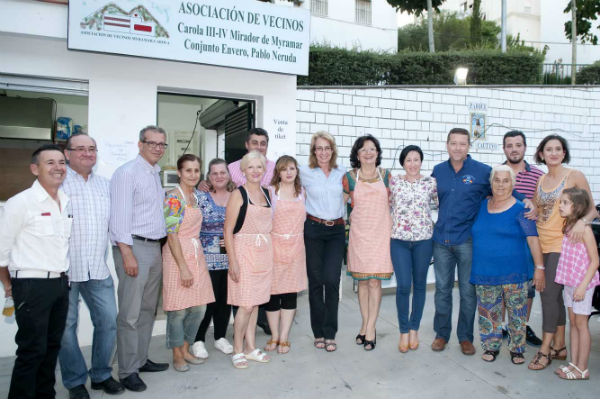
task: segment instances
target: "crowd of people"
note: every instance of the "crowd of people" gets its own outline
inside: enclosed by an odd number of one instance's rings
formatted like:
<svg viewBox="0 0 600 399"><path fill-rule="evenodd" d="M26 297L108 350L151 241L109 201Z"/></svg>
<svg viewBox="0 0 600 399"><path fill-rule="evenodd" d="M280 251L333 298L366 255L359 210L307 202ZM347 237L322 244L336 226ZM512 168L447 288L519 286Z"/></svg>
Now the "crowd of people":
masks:
<svg viewBox="0 0 600 399"><path fill-rule="evenodd" d="M335 138L327 132L316 132L311 139L308 165L299 165L294 157L285 155L274 162L267 159L268 135L264 129L252 128L246 138L247 155L228 165L221 159L212 159L202 182L202 161L194 154L183 154L177 161L178 186L165 193L161 184L158 163L167 148L166 131L150 125L139 132L139 156L117 169L110 181L94 173L97 151L95 139L81 133L70 137L64 150L56 145L43 145L32 154L31 172L37 177L32 187L7 200L2 215L0 237L0 276L6 295L14 298L18 331L15 338L18 347L8 398L54 397L56 362L60 361L62 380L72 398L90 398L85 386L89 374L92 388L110 394L147 389L139 373L165 371L170 365L149 360L148 349L162 286L162 306L167 316L166 346L172 351L172 368L182 373L210 357L205 344L209 324L214 323L214 348L230 356L235 368L248 368L250 362L270 362L270 351L284 355L291 350L290 332L296 311L298 293L307 289L314 348L328 352L337 351L339 286L346 247L345 223L349 223L347 274L357 281L361 322L354 342L370 352L377 347L376 325L382 297L381 281L395 277L400 353L417 350L429 267L433 258L435 281L434 351L444 351L452 332L453 288L457 274L460 299L457 335L462 354L474 355L474 314L479 313L479 332L484 362L496 361L506 333L512 364L523 364L526 343L540 347L528 366L531 370L543 370L555 359L567 359L565 327L568 308L571 361L554 371L562 379L589 379L590 335L587 322L594 288L599 284L597 247L589 223L597 216L588 182L581 172L564 166L571 160L567 141L559 135L546 136L538 145L533 159L548 168L547 174L524 161L527 140L521 131L509 131L502 140L507 162L492 168L470 157L470 132L454 127L447 135L448 160L435 166L430 176L422 174L423 151L416 145L405 146L398 159L405 172L395 175L381 167L382 151L378 140L370 135L358 137L351 150L349 171L339 165ZM76 340L80 296L89 308L94 329L90 372ZM540 340L527 324L536 290L541 294L544 334ZM264 311L270 336L263 347L256 342L257 320ZM107 257L110 241L118 282L116 302ZM112 377L111 356L117 345L118 381ZM233 345L225 336L233 312ZM433 209L439 208L435 223Z"/></svg>

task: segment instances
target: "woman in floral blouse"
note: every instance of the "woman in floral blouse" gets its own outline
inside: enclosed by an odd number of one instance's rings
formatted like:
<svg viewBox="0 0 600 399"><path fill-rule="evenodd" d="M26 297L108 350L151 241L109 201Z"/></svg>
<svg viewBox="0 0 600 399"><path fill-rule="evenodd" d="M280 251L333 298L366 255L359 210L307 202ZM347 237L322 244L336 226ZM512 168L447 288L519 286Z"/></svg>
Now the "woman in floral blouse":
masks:
<svg viewBox="0 0 600 399"><path fill-rule="evenodd" d="M436 182L434 178L421 175L421 166L423 159L423 152L418 146L410 145L403 149L398 160L407 173L403 176L399 175L392 178L390 184L390 190L393 222L392 226L391 255L397 283L396 300L398 318L400 329L400 340L398 346L399 352L407 352L409 348L415 350L419 347L418 332L425 302L426 279L432 254L432 244L433 224L430 205L433 201L437 207L438 202ZM411 290L411 285L413 290L412 309L409 314L409 298Z"/></svg>
<svg viewBox="0 0 600 399"><path fill-rule="evenodd" d="M199 239L202 245L215 296L215 302L207 305L206 312L196 335L196 341L192 347L192 351L197 357L204 358L209 357L205 345L206 334L212 320L214 327L214 347L227 355L234 351L232 346L225 336L231 313L231 306L227 304L227 287L228 257L224 249L223 233L226 205L231 193L236 188L228 171L226 161L217 157L209 162L207 177L208 192L196 191L203 218Z"/></svg>
<svg viewBox="0 0 600 399"><path fill-rule="evenodd" d="M167 242L163 248L163 308L167 314L167 347L173 350L173 368L177 371L184 372L189 370L188 364L201 364L203 360L190 353L189 349L194 340L205 309L205 305L214 301L213 291L203 252L198 238L202 223L202 214L194 191L200 177L200 159L192 154L184 154L177 160L179 183L177 187L167 193L164 203L164 213L167 230Z"/></svg>

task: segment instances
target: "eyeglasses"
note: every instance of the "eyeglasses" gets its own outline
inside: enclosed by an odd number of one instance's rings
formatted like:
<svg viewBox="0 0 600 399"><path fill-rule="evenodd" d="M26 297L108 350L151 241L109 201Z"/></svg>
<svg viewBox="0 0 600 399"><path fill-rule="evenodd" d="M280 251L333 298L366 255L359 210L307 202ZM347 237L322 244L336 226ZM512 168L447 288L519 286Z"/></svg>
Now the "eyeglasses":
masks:
<svg viewBox="0 0 600 399"><path fill-rule="evenodd" d="M168 146L168 144L164 143L159 143L152 141L147 141L145 140L141 142L145 144L146 144L152 149L156 149L165 150Z"/></svg>
<svg viewBox="0 0 600 399"><path fill-rule="evenodd" d="M87 147L81 146L73 148L68 148L66 149L73 152L84 153L95 153L99 150L94 146Z"/></svg>
<svg viewBox="0 0 600 399"><path fill-rule="evenodd" d="M315 147L315 152L327 152L332 151L332 148L328 146L324 147L318 146L320 147Z"/></svg>

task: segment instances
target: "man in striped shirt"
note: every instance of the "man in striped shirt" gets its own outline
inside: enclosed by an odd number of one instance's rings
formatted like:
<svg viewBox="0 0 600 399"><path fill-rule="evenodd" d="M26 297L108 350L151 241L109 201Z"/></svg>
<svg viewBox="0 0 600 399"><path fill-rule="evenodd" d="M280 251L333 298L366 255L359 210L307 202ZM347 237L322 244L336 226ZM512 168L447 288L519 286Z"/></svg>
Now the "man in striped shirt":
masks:
<svg viewBox="0 0 600 399"><path fill-rule="evenodd" d="M68 389L70 399L90 398L85 386L88 376L88 369L78 343L77 334L79 300L80 294L89 310L94 327L90 376L92 389L101 389L110 394L118 394L124 390L123 386L112 377L112 367L111 363L116 337L116 321L117 311L113 281L107 264L108 242L108 230L110 211L109 180L92 172L97 159L97 147L94 139L84 134L77 134L69 138L64 152L69 164L62 188L71 200L73 219L69 248L70 267L68 272L70 285L69 298L69 310L59 356L63 385Z"/></svg>
<svg viewBox="0 0 600 399"><path fill-rule="evenodd" d="M138 372L154 372L166 370L169 363L155 363L147 358L162 277L161 241L166 235L166 228L163 213L164 192L159 175L160 168L157 163L162 157L167 147L165 130L156 126L147 126L140 131L138 144L139 154L135 159L119 167L114 173L110 183L111 210L109 228L113 249L113 256L119 281L118 286L117 349L120 381L127 389L140 392L146 389L146 385L140 378Z"/></svg>
<svg viewBox="0 0 600 399"><path fill-rule="evenodd" d="M527 199L532 199L535 193L538 180L545 172L528 163L523 159L526 151L526 138L522 131L514 130L506 133L503 138L503 148L507 161L504 163L512 168L516 175L516 183L514 187L516 191L525 195ZM526 340L530 345L537 346L541 345L542 341L528 325L526 328ZM529 321L534 295L535 297L535 288L530 282L528 293L527 316L527 321ZM503 335L508 336L508 330L503 327Z"/></svg>

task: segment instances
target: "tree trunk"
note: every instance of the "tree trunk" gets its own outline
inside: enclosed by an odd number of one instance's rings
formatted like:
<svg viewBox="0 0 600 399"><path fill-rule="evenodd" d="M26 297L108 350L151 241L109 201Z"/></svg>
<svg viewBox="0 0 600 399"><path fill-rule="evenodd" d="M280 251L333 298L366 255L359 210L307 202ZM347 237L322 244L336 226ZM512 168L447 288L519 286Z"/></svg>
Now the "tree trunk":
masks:
<svg viewBox="0 0 600 399"><path fill-rule="evenodd" d="M427 0L428 25L428 29L429 51L432 53L436 52L435 51L434 33L433 28L433 19L432 0Z"/></svg>
<svg viewBox="0 0 600 399"><path fill-rule="evenodd" d="M507 48L506 38L507 20L506 7L507 9L507 0L502 0L501 21L501 50L504 54L506 52Z"/></svg>
<svg viewBox="0 0 600 399"><path fill-rule="evenodd" d="M474 0L473 3L470 32L471 34L471 45L477 45L481 43L481 17L480 10L481 0Z"/></svg>
<svg viewBox="0 0 600 399"><path fill-rule="evenodd" d="M571 36L572 52L571 75L571 84L574 85L576 84L576 74L577 52L577 45L576 12L577 8L576 7L576 0L571 0L571 11L572 15L571 28Z"/></svg>

